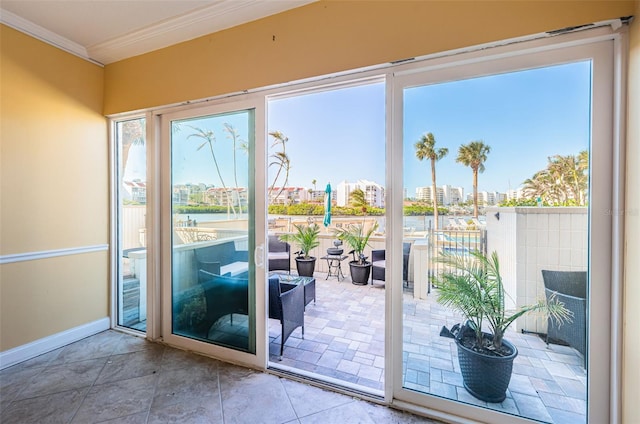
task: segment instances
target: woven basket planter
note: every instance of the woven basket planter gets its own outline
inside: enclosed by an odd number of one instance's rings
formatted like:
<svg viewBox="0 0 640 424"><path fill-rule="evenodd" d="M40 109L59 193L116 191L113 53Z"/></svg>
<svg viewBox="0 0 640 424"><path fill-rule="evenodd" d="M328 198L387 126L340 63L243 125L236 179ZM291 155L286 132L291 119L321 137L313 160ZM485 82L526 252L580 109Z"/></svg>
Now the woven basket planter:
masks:
<svg viewBox="0 0 640 424"><path fill-rule="evenodd" d="M516 347L504 339L502 343L512 350L512 354L504 357L490 356L478 353L465 347L456 340L458 348L458 357L464 386L470 394L479 399L487 402L496 403L502 402L506 397L506 391L509 385L512 372L513 362L518 353Z"/></svg>

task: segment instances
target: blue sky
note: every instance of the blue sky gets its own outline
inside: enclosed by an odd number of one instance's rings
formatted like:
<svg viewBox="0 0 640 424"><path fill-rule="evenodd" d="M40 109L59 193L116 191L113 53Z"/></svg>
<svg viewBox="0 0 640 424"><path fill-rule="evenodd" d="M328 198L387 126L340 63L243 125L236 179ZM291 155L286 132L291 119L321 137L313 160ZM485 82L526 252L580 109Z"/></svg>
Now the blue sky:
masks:
<svg viewBox="0 0 640 424"><path fill-rule="evenodd" d="M430 162L416 160L414 144L424 133L431 132L436 136L436 147L447 147L450 154L437 163L437 183L464 187L466 194L471 192L472 174L470 169L455 162L459 146L474 140L481 140L491 147L484 173L479 175L479 190L504 192L521 185L524 180L547 165L547 156L573 154L588 148L590 125L590 61L570 64L412 88L405 90L403 133L405 187L409 196L415 196L415 187L431 185ZM334 185L343 180L367 179L385 185L385 84L377 83L273 100L268 103L268 131L282 131L289 139L286 150L291 162L289 186L311 187L315 178L319 190L329 182ZM216 138L214 146L226 186L233 185L231 143L222 127L223 122L231 123L245 141L248 136L248 114L243 112L184 122L173 136L173 183L201 183L221 185L208 148L198 150L200 139L186 137L194 132L191 126L214 131ZM243 175L242 185L246 186L247 158L243 153L238 153L238 176ZM137 164L138 147L131 148L131 165ZM275 168L269 172L272 181ZM128 176L136 174L128 170Z"/></svg>
<svg viewBox="0 0 640 424"><path fill-rule="evenodd" d="M510 188L516 189L524 180L545 167L549 156L556 154L575 154L588 148L590 133L590 62L576 63L407 89L405 94L404 145L405 169L405 184L409 189L430 184L430 162L419 162L415 157L414 143L426 132L432 132L436 139L436 147L447 147L450 154L437 163L437 183L465 187L465 193L470 193L472 188L472 171L455 161L459 146L474 140L481 140L492 148L485 165L485 172L479 175L479 190L506 192Z"/></svg>
<svg viewBox="0 0 640 424"><path fill-rule="evenodd" d="M385 137L385 122L384 85L380 83L269 101L268 106L268 131L282 131L289 139L286 150L291 162L290 185L312 187L311 181L317 180L317 189L324 188L328 182L335 185L343 180L354 182L359 179L371 180L384 185ZM276 168L271 171L270 182Z"/></svg>
<svg viewBox="0 0 640 424"><path fill-rule="evenodd" d="M248 138L250 113L246 111L232 113L181 121L173 126L172 143L172 168L174 184L198 183L212 184L218 186L235 187L236 176L239 187L248 187L248 157L245 151L237 150L235 161L236 167L234 176L233 155L233 143L229 133L225 130L224 123L229 124L235 129L238 135L237 146L241 141L247 142ZM209 144L199 148L207 140L193 135L198 133L197 129L214 132L213 150L220 170L221 180L215 167Z"/></svg>
<svg viewBox="0 0 640 424"><path fill-rule="evenodd" d="M590 61L572 64L412 88L405 91L404 128L405 187L409 196L415 196L415 187L431 185L430 162L416 159L414 144L424 133L431 132L436 136L436 147L448 147L449 155L437 163L438 186L446 184L465 187L465 194L472 190L472 174L470 169L455 162L459 146L474 140L483 140L492 150L486 163L486 170L479 178L479 190L504 192L517 186L547 165L547 157L556 154L575 154L588 147L590 122L589 118L590 92ZM320 188L328 181L355 180L362 177L385 185L384 150L384 84L375 84L329 92L324 92L269 102L269 130L280 130L290 138L287 149L292 164L290 182L294 185L310 186L310 181L316 178Z"/></svg>

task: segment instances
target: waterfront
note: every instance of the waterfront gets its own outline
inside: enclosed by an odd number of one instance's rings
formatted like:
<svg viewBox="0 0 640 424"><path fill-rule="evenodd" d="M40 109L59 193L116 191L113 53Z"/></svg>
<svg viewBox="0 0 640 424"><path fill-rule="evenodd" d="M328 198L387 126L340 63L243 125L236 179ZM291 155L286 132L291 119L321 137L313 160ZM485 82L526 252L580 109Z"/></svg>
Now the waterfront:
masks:
<svg viewBox="0 0 640 424"><path fill-rule="evenodd" d="M235 218L224 213L213 214L209 213L197 214L191 213L189 214L174 214L174 222L183 222L187 223L190 220L198 225L205 225L209 222L223 221L244 220L248 219L248 214L240 214ZM406 231L413 232L423 232L433 227L433 216L429 215L421 216L405 216L403 219L403 226ZM269 215L269 220L282 219L287 219L291 222L316 222L320 225L323 217L318 215L306 216L308 215ZM378 223L378 232L384 233L386 228L386 216L332 216L333 220L338 221L342 220L355 221L359 219L375 219ZM452 217L448 215L439 215L439 228L444 228L448 226L448 219ZM473 217L465 215L455 216L457 220L467 221ZM481 222L484 217L480 217Z"/></svg>

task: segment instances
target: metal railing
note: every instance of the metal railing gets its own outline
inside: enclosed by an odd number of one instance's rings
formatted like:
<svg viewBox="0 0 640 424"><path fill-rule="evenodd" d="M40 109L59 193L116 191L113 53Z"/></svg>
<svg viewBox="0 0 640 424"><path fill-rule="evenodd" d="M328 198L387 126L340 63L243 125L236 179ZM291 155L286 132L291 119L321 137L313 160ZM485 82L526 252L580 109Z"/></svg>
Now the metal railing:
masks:
<svg viewBox="0 0 640 424"><path fill-rule="evenodd" d="M447 266L437 260L444 254L468 255L472 251L479 251L486 255L487 247L486 229L482 229L462 230L454 229L435 230L430 228L427 233L429 244L428 292L430 292L432 286L437 287L436 279L441 274L448 271Z"/></svg>

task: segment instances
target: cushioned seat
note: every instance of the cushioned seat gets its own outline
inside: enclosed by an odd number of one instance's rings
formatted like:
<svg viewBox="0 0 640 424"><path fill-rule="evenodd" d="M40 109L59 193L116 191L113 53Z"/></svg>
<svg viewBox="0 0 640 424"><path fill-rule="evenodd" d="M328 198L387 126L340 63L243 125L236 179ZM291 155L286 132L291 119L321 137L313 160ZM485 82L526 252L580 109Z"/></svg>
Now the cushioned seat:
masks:
<svg viewBox="0 0 640 424"><path fill-rule="evenodd" d="M268 235L268 257L269 271L282 270L289 272L291 268L290 251L290 247L289 243L284 242L279 239L278 236L272 235Z"/></svg>
<svg viewBox="0 0 640 424"><path fill-rule="evenodd" d="M199 336L205 338L208 336L210 328L222 317L236 313L248 315L248 279L223 276L211 273L203 270L199 270L198 274L201 289L204 295L205 303L204 317L199 322L197 327L189 329L194 332ZM190 293L186 292L182 296L186 296ZM179 313L179 310L173 313Z"/></svg>
<svg viewBox="0 0 640 424"><path fill-rule="evenodd" d="M373 284L373 280L385 281L386 261L386 250L372 250L371 261L372 261L371 284ZM403 281L408 283L408 265L411 246L411 242L403 242Z"/></svg>
<svg viewBox="0 0 640 424"><path fill-rule="evenodd" d="M233 277L240 276L248 272L248 262L233 262L235 263L228 264L220 267L220 274Z"/></svg>
<svg viewBox="0 0 640 424"><path fill-rule="evenodd" d="M235 242L231 241L228 241L199 248L194 250L194 254L197 270L203 270L212 274L243 278L248 277L248 251L236 251ZM200 274L197 279L202 282Z"/></svg>

